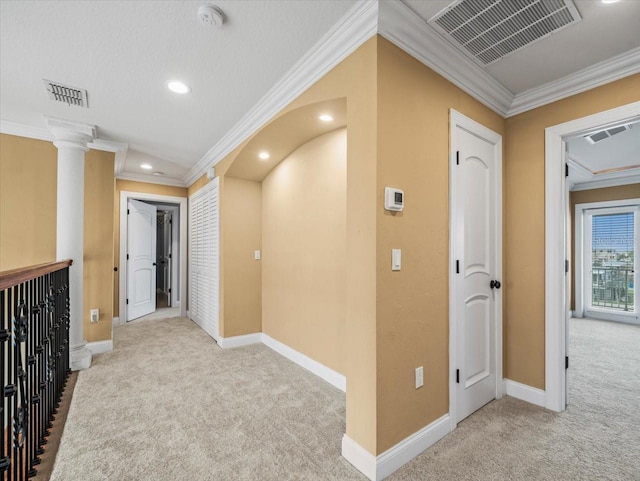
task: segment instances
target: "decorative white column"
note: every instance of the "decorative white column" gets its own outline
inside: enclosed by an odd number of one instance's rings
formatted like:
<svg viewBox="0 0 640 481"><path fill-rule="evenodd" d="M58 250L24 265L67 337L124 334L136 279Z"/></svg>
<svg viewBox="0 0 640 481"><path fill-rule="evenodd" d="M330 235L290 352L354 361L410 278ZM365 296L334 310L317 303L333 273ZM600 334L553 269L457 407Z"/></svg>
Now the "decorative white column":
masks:
<svg viewBox="0 0 640 481"><path fill-rule="evenodd" d="M72 259L73 263L70 269L70 363L72 371L90 368L92 359L90 351L86 347L86 342L83 335L83 260L84 250L83 241L84 219L84 177L85 153L89 150L87 145L97 137L94 126L47 117L47 126L54 136L54 144L58 149L57 168L57 245L56 254L57 260Z"/></svg>

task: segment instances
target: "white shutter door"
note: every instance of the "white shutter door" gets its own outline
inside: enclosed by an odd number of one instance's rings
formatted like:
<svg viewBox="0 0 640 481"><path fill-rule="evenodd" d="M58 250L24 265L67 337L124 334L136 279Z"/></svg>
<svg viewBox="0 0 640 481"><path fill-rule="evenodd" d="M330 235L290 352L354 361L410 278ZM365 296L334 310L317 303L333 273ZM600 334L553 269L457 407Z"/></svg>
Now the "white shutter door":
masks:
<svg viewBox="0 0 640 481"><path fill-rule="evenodd" d="M190 282L190 309L191 319L218 341L219 319L219 222L218 179L214 179L210 184L200 191L190 199Z"/></svg>

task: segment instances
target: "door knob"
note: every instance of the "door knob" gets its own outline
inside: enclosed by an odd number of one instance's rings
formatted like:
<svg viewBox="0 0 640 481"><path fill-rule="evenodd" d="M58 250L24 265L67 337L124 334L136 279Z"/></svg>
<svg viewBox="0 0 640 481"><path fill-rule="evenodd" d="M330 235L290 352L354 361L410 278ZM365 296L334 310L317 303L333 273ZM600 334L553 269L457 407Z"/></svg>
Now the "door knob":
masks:
<svg viewBox="0 0 640 481"><path fill-rule="evenodd" d="M497 280L492 280L491 279L490 284L491 289L500 289L501 285L501 283Z"/></svg>

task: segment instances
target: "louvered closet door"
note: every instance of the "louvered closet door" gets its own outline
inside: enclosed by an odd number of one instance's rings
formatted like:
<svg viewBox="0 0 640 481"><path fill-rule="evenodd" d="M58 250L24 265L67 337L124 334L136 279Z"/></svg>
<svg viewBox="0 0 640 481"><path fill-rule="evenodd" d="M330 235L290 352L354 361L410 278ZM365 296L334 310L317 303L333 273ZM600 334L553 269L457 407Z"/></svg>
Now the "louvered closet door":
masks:
<svg viewBox="0 0 640 481"><path fill-rule="evenodd" d="M219 182L217 178L190 198L190 284L189 288L190 296L190 313L191 319L216 340L218 339L219 321L219 217L218 187Z"/></svg>

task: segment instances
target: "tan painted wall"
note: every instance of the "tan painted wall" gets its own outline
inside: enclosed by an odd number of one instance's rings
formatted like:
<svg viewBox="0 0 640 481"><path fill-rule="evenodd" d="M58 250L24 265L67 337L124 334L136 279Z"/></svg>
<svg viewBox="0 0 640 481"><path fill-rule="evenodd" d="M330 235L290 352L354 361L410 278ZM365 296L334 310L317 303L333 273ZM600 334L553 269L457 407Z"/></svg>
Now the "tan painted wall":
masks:
<svg viewBox="0 0 640 481"><path fill-rule="evenodd" d="M0 271L55 261L56 255L57 150L51 142L34 140L0 133Z"/></svg>
<svg viewBox="0 0 640 481"><path fill-rule="evenodd" d="M221 205L221 234L224 240L226 258L224 284L223 322L221 322L222 336L228 337L260 332L262 328L262 260L254 260L254 250L262 250L262 183L248 180L225 177L224 186L224 201Z"/></svg>
<svg viewBox="0 0 640 481"><path fill-rule="evenodd" d="M120 193L123 191L181 197L187 197L187 188L141 182L116 179L115 184L115 194L112 199L114 205L113 216L114 239L113 242L113 266L118 267L118 273L114 273L113 280L113 313L119 313L119 286L120 256Z"/></svg>
<svg viewBox="0 0 640 481"><path fill-rule="evenodd" d="M51 142L42 141L0 134L0 270L15 268L56 260L57 150ZM84 255L83 309L84 337L89 342L111 339L112 299L113 214L114 170L114 153L90 150L86 155L85 170ZM97 323L89 323L89 312L91 308L100 308L101 320Z"/></svg>
<svg viewBox="0 0 640 481"><path fill-rule="evenodd" d="M507 135L504 169L504 220L505 244L504 286L505 308L504 314L505 328L505 377L541 389L545 388L545 373L544 264L545 201L544 194L544 134L545 128L640 100L640 73L626 78L510 118L506 119Z"/></svg>
<svg viewBox="0 0 640 481"><path fill-rule="evenodd" d="M571 237L574 238L575 226L575 208L576 204L619 200L635 198L640 198L640 183L620 186L571 192L570 193L570 208L569 215L571 220L570 225L570 229ZM575 243L571 243L571 259L570 263L571 267L571 284L574 288L571 291L571 296L570 309L575 310Z"/></svg>
<svg viewBox="0 0 640 481"><path fill-rule="evenodd" d="M262 191L263 197L263 332L328 367L341 373L345 373L346 261L346 160L347 129L340 129L314 139L293 152L264 178Z"/></svg>
<svg viewBox="0 0 640 481"><path fill-rule="evenodd" d="M114 153L90 150L85 157L85 179L84 244L84 260L83 275L84 279L83 300L84 338L89 342L111 339L111 321L113 317L113 279L114 275L112 262L114 233L113 226L113 198L115 186L114 175ZM98 308L100 312L100 322L90 323L90 312L91 308Z"/></svg>
<svg viewBox="0 0 640 481"><path fill-rule="evenodd" d="M454 109L502 135L505 128L503 119L449 82L386 40L380 39L378 43L378 106L377 257L378 444L377 453L382 452L448 412L448 346L449 212L448 203L449 109ZM402 213L393 214L383 209L384 186L403 188L406 197L405 208ZM402 248L402 271L391 272L391 248ZM415 390L414 371L419 366L424 366L425 387Z"/></svg>
<svg viewBox="0 0 640 481"><path fill-rule="evenodd" d="M344 344L350 347L344 353L344 372L348 380L347 396L347 434L371 453L376 453L376 311L376 249L376 81L376 36L364 44L283 110L274 119L302 106L333 99L347 98L347 176L346 281L346 325L344 331ZM233 288L226 278L231 271L225 267L240 262L236 255L244 257L245 253L235 253L229 247L234 240L223 231L221 258L221 282L223 311L227 302L238 302L248 296L255 298L257 292L250 294L241 289ZM220 178L221 206L225 215L227 199L225 173L244 146L250 141L250 137L216 165L216 173ZM223 319L223 332L237 332L232 318ZM190 189L191 194L207 183L202 177ZM221 228L225 229L223 216Z"/></svg>

